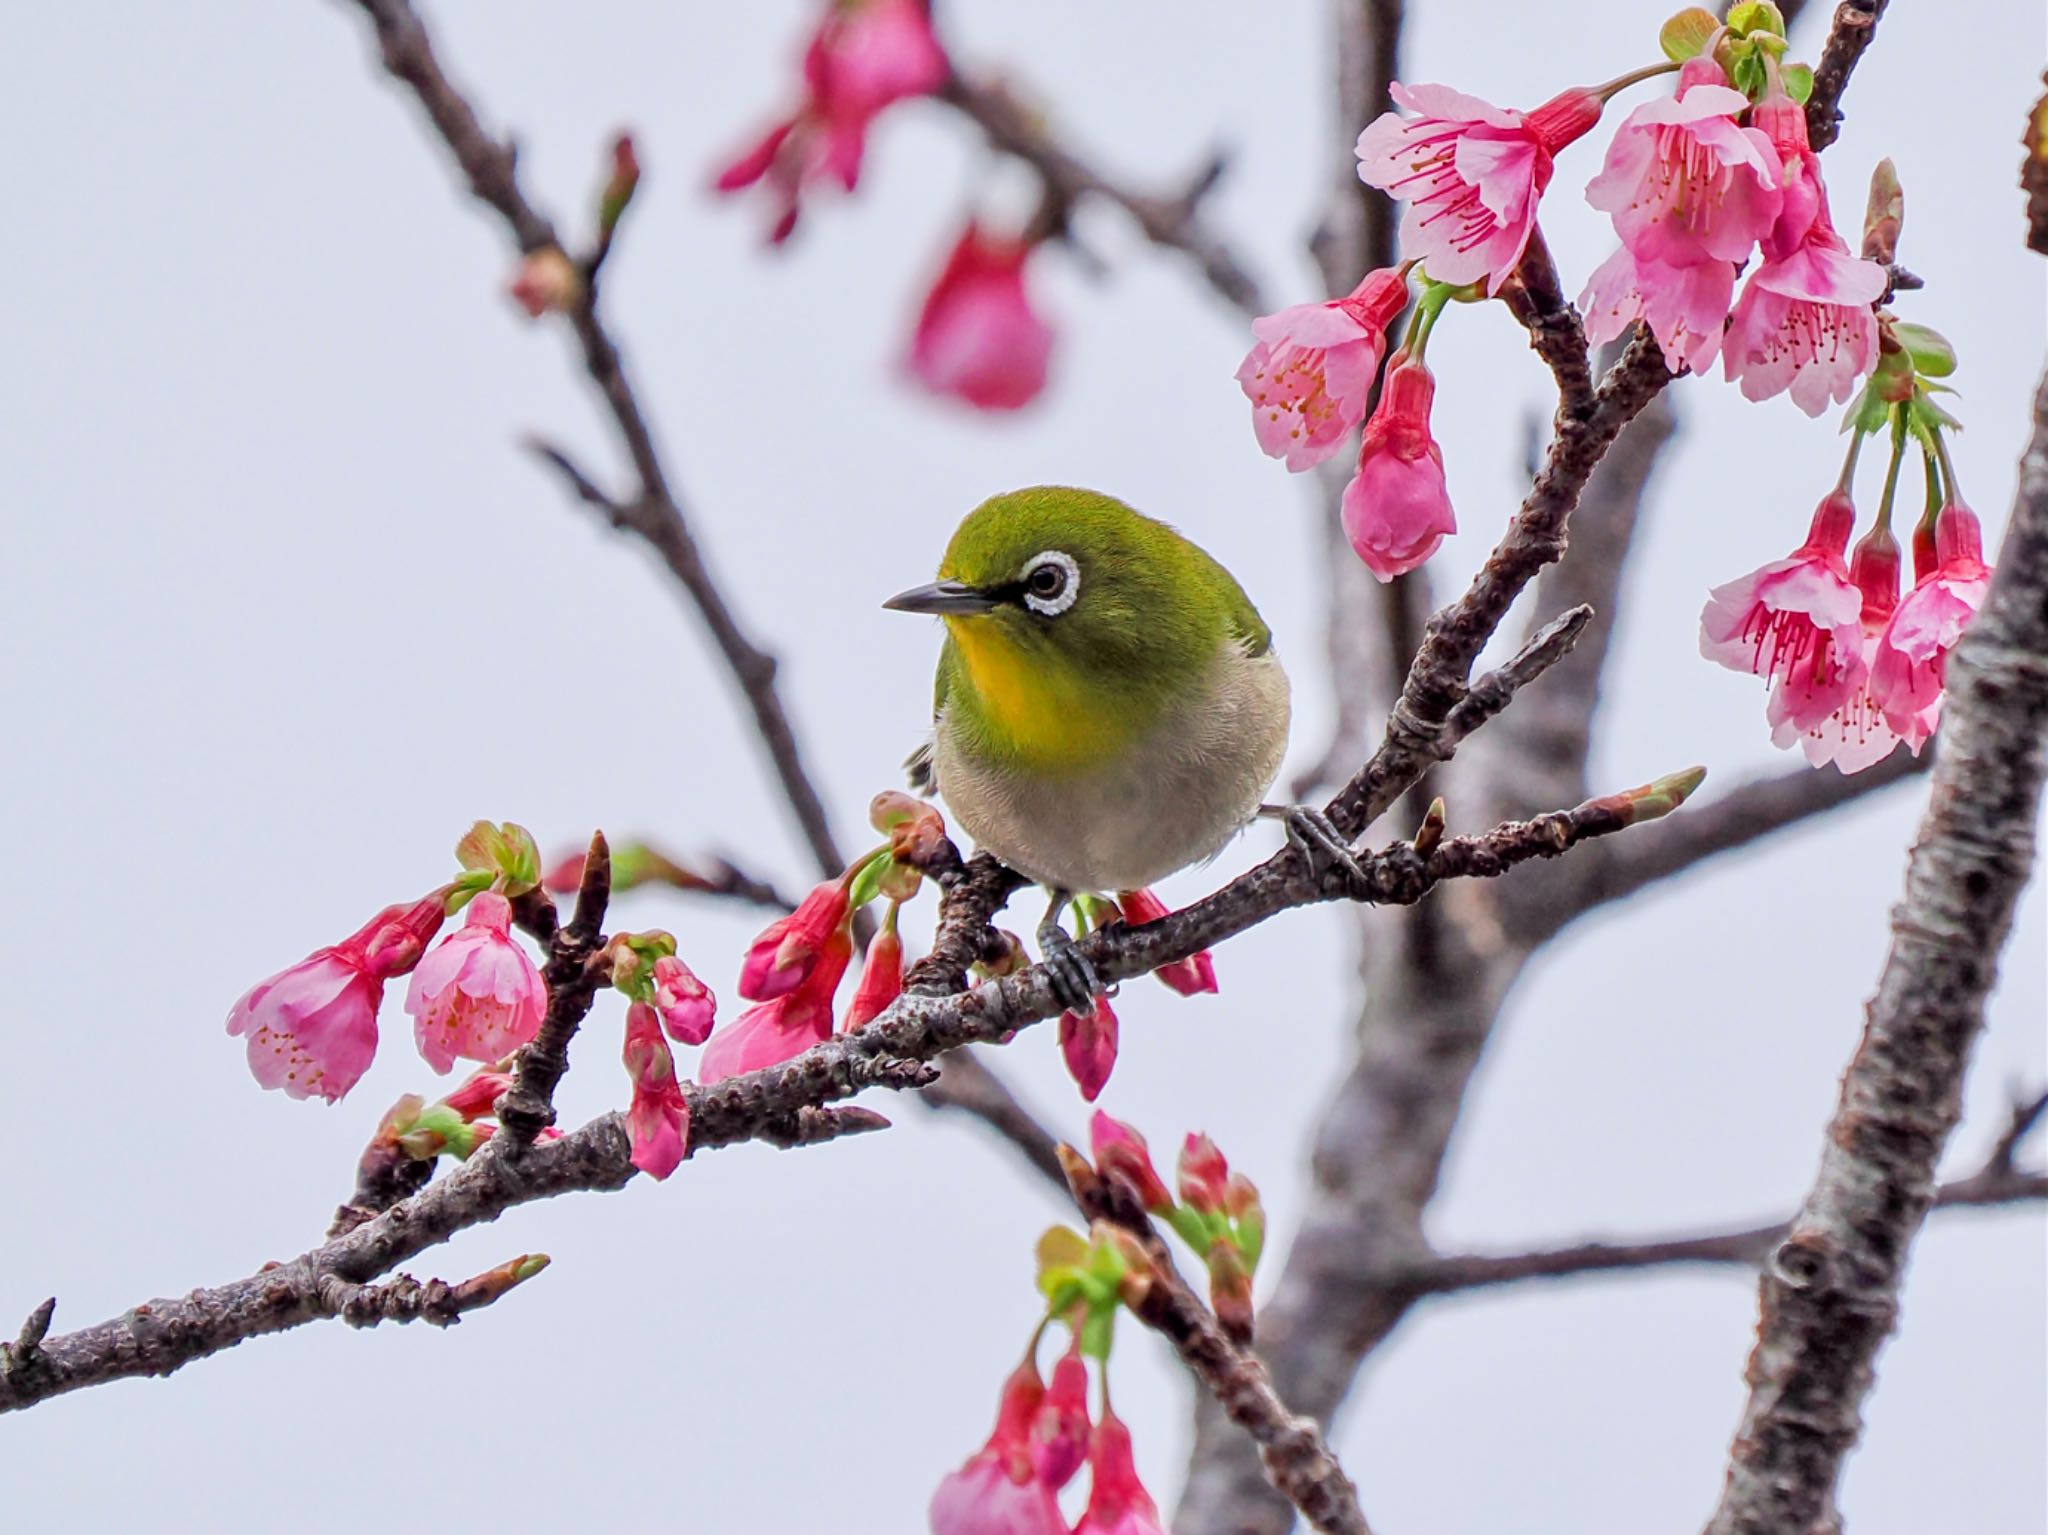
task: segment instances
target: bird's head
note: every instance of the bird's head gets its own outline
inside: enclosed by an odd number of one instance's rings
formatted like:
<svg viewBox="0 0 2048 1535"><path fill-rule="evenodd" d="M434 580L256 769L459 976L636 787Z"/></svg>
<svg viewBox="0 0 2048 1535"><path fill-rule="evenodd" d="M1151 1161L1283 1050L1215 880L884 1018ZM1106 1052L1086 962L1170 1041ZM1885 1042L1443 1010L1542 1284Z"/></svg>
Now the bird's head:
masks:
<svg viewBox="0 0 2048 1535"><path fill-rule="evenodd" d="M994 710L1009 716L1052 715L1070 709L1130 708L1167 697L1207 670L1222 645L1234 640L1256 654L1270 642L1265 627L1233 578L1207 554L1171 528L1104 494L1065 487L1036 487L995 496L968 514L952 537L935 583L897 594L885 607L943 616L966 684Z"/></svg>

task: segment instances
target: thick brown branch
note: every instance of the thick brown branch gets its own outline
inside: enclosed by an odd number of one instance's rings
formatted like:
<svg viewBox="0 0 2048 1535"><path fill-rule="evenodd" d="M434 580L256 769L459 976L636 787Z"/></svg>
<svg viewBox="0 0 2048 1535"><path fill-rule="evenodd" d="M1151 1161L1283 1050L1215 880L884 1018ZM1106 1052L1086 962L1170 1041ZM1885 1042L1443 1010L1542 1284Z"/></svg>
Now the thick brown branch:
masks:
<svg viewBox="0 0 2048 1535"><path fill-rule="evenodd" d="M1037 173L1049 199L1061 211L1090 196L1122 207L1153 244L1181 252L1196 264L1211 289L1248 316L1260 314L1266 307L1256 283L1237 256L1200 218L1199 203L1221 171L1221 161L1213 161L1178 195L1160 196L1138 193L1098 172L1051 136L1036 115L999 84L982 84L955 73L942 88L939 96L979 126L993 147L1026 163Z"/></svg>
<svg viewBox="0 0 2048 1535"><path fill-rule="evenodd" d="M2018 495L1984 606L1949 660L1941 753L1934 770L1930 804L1909 863L1904 899L1892 910L1892 948L1868 1010L1863 1038L1847 1071L1814 1186L1760 1282L1761 1321L1747 1373L1751 1395L1732 1446L1727 1480L1708 1535L1805 1535L1831 1511L1842 1458L1858 1437L1875 1354L1895 1324L1906 1259L1935 1193L1934 1168L1958 1117L1963 1077L2017 900L2034 862L2034 830L2048 758L2048 374L2035 396L2032 439L2021 463Z"/></svg>

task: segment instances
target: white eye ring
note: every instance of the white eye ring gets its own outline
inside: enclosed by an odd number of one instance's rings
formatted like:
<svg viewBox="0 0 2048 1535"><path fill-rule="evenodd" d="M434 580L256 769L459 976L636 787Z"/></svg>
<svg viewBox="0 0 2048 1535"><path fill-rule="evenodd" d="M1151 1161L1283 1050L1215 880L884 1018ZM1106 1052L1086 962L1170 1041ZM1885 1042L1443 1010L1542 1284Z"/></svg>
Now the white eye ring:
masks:
<svg viewBox="0 0 2048 1535"><path fill-rule="evenodd" d="M1065 552L1054 549L1035 554L1024 566L1021 578L1024 589L1023 602L1032 611L1045 617L1057 617L1072 607L1079 594L1080 576L1077 562Z"/></svg>

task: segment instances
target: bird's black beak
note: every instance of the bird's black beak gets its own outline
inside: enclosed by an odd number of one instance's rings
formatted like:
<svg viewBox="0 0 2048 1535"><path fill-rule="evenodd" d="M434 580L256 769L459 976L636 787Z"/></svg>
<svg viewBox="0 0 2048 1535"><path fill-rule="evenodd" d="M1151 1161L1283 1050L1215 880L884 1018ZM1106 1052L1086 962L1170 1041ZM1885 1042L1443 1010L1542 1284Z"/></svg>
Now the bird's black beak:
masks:
<svg viewBox="0 0 2048 1535"><path fill-rule="evenodd" d="M883 605L887 609L921 614L958 615L987 613L999 605L999 599L979 589L961 582L946 580L907 590L888 599Z"/></svg>

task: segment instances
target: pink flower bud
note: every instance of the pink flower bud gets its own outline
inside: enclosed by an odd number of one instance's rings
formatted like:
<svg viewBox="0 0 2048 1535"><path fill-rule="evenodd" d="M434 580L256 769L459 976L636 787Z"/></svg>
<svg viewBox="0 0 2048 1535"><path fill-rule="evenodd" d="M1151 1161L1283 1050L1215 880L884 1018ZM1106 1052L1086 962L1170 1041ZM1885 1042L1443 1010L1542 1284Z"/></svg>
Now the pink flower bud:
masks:
<svg viewBox="0 0 2048 1535"><path fill-rule="evenodd" d="M374 1057L378 1043L377 1016L385 980L410 970L445 918L445 892L438 891L411 904L387 907L344 942L322 949L253 987L231 1009L226 1030L232 1037L248 1036L247 1061L260 1086L284 1090L291 1097L338 1101L361 1078Z"/></svg>
<svg viewBox="0 0 2048 1535"><path fill-rule="evenodd" d="M1917 753L1939 718L1948 656L1983 602L1991 573L1982 560L1982 534L1977 518L1966 506L1952 501L1940 509L1933 530L1934 561L1892 612L1874 648L1869 684L1871 697L1887 724Z"/></svg>
<svg viewBox="0 0 2048 1535"><path fill-rule="evenodd" d="M1187 1136L1178 1162L1177 1179L1181 1201L1202 1214L1224 1213L1230 1175L1226 1159L1214 1142L1205 1133L1192 1133Z"/></svg>
<svg viewBox="0 0 2048 1535"><path fill-rule="evenodd" d="M497 1100L513 1086L515 1078L511 1072L499 1069L497 1065L487 1065L474 1072L459 1086L440 1101L467 1122L494 1114Z"/></svg>
<svg viewBox="0 0 2048 1535"><path fill-rule="evenodd" d="M1093 1012L1084 1015L1069 1011L1062 1014L1057 1024L1058 1041L1067 1067L1086 1101L1093 1102L1099 1097L1115 1065L1118 1049L1119 1022L1106 997L1096 997Z"/></svg>
<svg viewBox="0 0 2048 1535"><path fill-rule="evenodd" d="M1145 1138L1132 1127L1097 1109L1090 1121L1091 1150L1096 1167L1103 1177L1126 1181L1138 1196L1143 1207L1156 1214L1172 1209L1174 1201L1152 1163Z"/></svg>
<svg viewBox="0 0 2048 1535"><path fill-rule="evenodd" d="M896 913L893 905L883 926L870 945L866 955L859 983L845 1019L845 1032L852 1032L876 1018L903 992L903 949L896 925Z"/></svg>
<svg viewBox="0 0 2048 1535"><path fill-rule="evenodd" d="M1086 1458L1090 1432L1088 1404L1088 1375L1077 1339L1055 1365L1050 1383L1033 1418L1031 1452L1034 1469L1041 1480L1056 1489L1066 1486Z"/></svg>
<svg viewBox="0 0 2048 1535"><path fill-rule="evenodd" d="M916 323L908 361L910 373L931 392L954 396L983 411L1015 410L1033 401L1044 389L1053 339L1053 329L1036 313L1025 288L1024 269L1033 247L1020 239L989 234L971 221L956 243L927 296Z"/></svg>
<svg viewBox="0 0 2048 1535"><path fill-rule="evenodd" d="M1113 1411L1106 1408L1091 1437L1089 1460L1092 1480L1088 1505L1081 1520L1073 1528L1072 1535L1167 1535L1158 1518L1157 1507L1137 1475L1129 1431Z"/></svg>
<svg viewBox="0 0 2048 1535"><path fill-rule="evenodd" d="M1421 565L1457 527L1445 484L1442 455L1429 427L1435 382L1426 365L1403 354L1389 367L1379 405L1365 429L1357 472L1342 494L1341 520L1352 547L1382 583Z"/></svg>
<svg viewBox="0 0 2048 1535"><path fill-rule="evenodd" d="M421 962L408 989L404 1009L414 1017L416 1042L422 1056L437 1072L446 1073L458 1057L496 1063L531 1040L539 1029L547 1008L547 991L532 961L510 934L511 907L503 896L487 890L472 900L464 927L448 937Z"/></svg>
<svg viewBox="0 0 2048 1535"><path fill-rule="evenodd" d="M738 985L739 996L750 1000L770 1001L793 992L805 981L835 935L843 934L850 916L848 883L845 876L816 886L792 914L773 923L753 942L744 961Z"/></svg>
<svg viewBox="0 0 2048 1535"><path fill-rule="evenodd" d="M659 1181L667 1178L682 1161L688 1145L689 1107L676 1078L672 1054L662 1032L661 1021L652 1005L636 1002L628 1006L622 1059L632 1083L632 1099L627 1115L632 1165Z"/></svg>
<svg viewBox="0 0 2048 1535"><path fill-rule="evenodd" d="M530 318L538 318L546 313L567 311L582 301L584 279L573 261L559 247L547 246L526 255L508 288L509 293Z"/></svg>
<svg viewBox="0 0 2048 1535"><path fill-rule="evenodd" d="M1183 959L1160 966L1152 974L1170 989L1183 996L1218 992L1212 952L1205 948ZM1149 889L1118 893L1117 903L1126 923L1137 925L1159 920L1170 914L1164 903Z"/></svg>
<svg viewBox="0 0 2048 1535"><path fill-rule="evenodd" d="M654 1003L664 1027L676 1042L691 1046L700 1045L710 1036L715 1023L716 999L711 991L679 957L667 956L656 960L653 967Z"/></svg>

